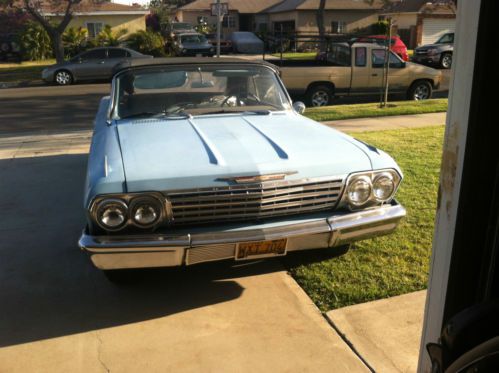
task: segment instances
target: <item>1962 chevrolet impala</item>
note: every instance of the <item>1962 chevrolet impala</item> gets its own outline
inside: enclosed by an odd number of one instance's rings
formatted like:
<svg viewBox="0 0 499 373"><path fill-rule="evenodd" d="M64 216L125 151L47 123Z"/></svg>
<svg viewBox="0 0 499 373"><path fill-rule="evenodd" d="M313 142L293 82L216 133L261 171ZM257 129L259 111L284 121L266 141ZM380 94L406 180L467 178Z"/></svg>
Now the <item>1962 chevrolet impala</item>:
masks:
<svg viewBox="0 0 499 373"><path fill-rule="evenodd" d="M292 104L275 67L262 61L202 58L171 58L125 62L113 78L111 96L102 98L97 115L89 158L84 201L88 222L78 245L90 254L92 262L112 278L119 269L178 266L225 259L242 260L279 256L297 250L337 247L345 248L351 242L393 232L406 211L394 198L403 174L392 158L382 151L300 115L304 108L302 103Z"/></svg>

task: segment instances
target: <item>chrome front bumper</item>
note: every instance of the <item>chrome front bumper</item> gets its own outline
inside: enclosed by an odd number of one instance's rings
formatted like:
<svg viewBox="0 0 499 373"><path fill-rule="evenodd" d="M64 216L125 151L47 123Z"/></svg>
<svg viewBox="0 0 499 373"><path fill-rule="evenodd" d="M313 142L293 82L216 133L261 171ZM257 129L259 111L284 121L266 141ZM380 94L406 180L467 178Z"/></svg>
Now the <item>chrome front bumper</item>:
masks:
<svg viewBox="0 0 499 373"><path fill-rule="evenodd" d="M301 223L293 223L257 229L245 229L204 233L180 234L160 234L112 236L91 236L84 232L79 241L80 248L89 253L95 266L101 269L116 269L179 266L226 259L235 259L237 244L243 242L274 240L287 238L287 252L293 251L340 246L356 241L392 233L406 213L405 209L395 201L391 204L368 210L337 215Z"/></svg>

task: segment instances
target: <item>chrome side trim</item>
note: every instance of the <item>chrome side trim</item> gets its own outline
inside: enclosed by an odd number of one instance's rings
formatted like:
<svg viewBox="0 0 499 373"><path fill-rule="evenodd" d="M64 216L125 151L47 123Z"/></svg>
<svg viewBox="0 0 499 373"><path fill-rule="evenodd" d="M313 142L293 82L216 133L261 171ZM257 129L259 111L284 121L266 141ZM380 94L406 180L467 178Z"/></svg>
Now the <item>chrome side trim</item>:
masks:
<svg viewBox="0 0 499 373"><path fill-rule="evenodd" d="M216 231L207 233L179 234L156 234L112 236L91 236L84 232L80 238L79 245L82 249L90 254L95 265L100 269L138 268L156 266L177 266L226 259L235 258L235 246L240 242L271 240L283 238L288 238L288 251L294 251L338 246L357 241L391 233L406 214L406 210L393 200L392 204L356 212L339 214L305 223L287 224L279 226L257 229L243 229L231 231Z"/></svg>

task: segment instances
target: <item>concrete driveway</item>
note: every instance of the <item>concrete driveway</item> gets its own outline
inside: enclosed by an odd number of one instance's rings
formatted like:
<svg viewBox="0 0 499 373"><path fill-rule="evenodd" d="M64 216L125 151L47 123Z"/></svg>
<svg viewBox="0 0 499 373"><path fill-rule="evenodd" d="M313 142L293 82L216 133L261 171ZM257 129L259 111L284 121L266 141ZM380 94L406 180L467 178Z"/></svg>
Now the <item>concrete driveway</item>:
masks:
<svg viewBox="0 0 499 373"><path fill-rule="evenodd" d="M108 86L57 87L7 90L0 91L0 207L3 216L0 226L0 372L85 372L114 371L127 372L144 371L247 372L262 371L359 372L368 371L365 365L330 326L303 291L283 269L279 261L268 261L238 266L220 264L172 270L156 270L145 273L134 285L122 288L111 285L76 246L83 223L82 196L90 131L91 121L100 95Z"/></svg>

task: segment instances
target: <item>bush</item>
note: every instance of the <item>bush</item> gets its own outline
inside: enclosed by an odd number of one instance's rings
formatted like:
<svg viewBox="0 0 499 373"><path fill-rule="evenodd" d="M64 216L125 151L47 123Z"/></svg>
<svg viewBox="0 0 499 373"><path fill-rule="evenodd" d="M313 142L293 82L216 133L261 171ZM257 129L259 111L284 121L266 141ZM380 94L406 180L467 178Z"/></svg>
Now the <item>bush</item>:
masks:
<svg viewBox="0 0 499 373"><path fill-rule="evenodd" d="M54 57L50 38L48 34L42 26L36 22L30 21L26 25L22 31L20 37L21 50L24 58L28 60L43 60Z"/></svg>
<svg viewBox="0 0 499 373"><path fill-rule="evenodd" d="M105 25L101 32L97 36L96 44L99 46L117 46L121 44L125 35L126 35L128 31L126 28L122 28L116 31L113 31L110 25Z"/></svg>
<svg viewBox="0 0 499 373"><path fill-rule="evenodd" d="M372 35L373 34L380 35L388 35L389 23L388 21L379 21L375 23L374 23L370 26Z"/></svg>
<svg viewBox="0 0 499 373"><path fill-rule="evenodd" d="M160 34L155 32L149 31L140 30L130 35L127 41L128 46L133 49L141 53L156 56L165 56L165 42L163 38Z"/></svg>
<svg viewBox="0 0 499 373"><path fill-rule="evenodd" d="M88 30L84 28L78 28L70 27L63 33L62 37L65 53L65 58L71 58L85 50L88 46L87 40L88 34Z"/></svg>

